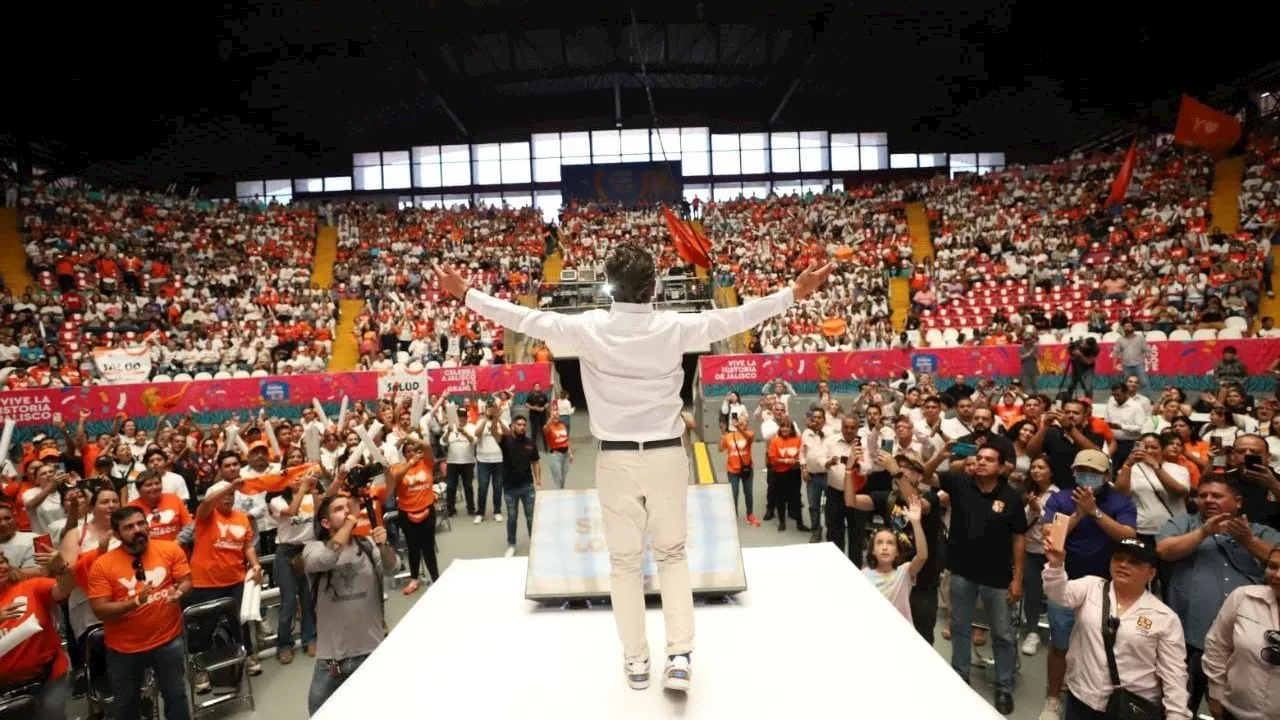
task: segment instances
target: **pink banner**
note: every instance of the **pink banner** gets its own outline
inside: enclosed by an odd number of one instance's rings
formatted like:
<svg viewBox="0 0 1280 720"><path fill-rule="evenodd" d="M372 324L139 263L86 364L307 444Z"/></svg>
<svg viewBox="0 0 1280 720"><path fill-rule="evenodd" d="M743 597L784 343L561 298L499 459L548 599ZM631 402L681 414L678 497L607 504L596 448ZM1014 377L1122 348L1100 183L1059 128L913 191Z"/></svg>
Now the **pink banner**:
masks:
<svg viewBox="0 0 1280 720"><path fill-rule="evenodd" d="M256 410L263 407L310 404L312 397L324 402L338 402L344 394L354 400L375 400L377 396L377 374L372 372L352 372L177 382L122 384L7 391L0 393L0 421L11 418L20 425L49 424L56 414L70 424L77 422L81 408L89 410L89 421L113 419L119 412L135 418L151 415L177 415L193 412L198 414L217 411Z"/></svg>
<svg viewBox="0 0 1280 720"><path fill-rule="evenodd" d="M469 366L428 370L430 380L429 391L433 395L447 389L452 394L494 393L504 390L511 390L516 393L524 393L532 391L534 383L539 384L545 392L551 384L551 363L527 363L494 365L485 367Z"/></svg>
<svg viewBox="0 0 1280 720"><path fill-rule="evenodd" d="M759 384L775 379L797 382L837 381L857 378L880 379L895 377L907 369L948 379L956 375L975 377L1017 377L1021 371L1017 345L879 350L836 353L799 353L779 355L707 355L699 359L703 386ZM1146 367L1149 376L1191 376L1209 374L1221 357L1222 347L1234 346L1251 375L1263 374L1280 355L1280 339L1242 339L1234 340L1149 342ZM1061 374L1066 365L1067 345L1041 345L1039 349L1039 373L1043 375ZM1102 343L1095 371L1101 375L1119 374L1120 370L1112 359L1110 343Z"/></svg>

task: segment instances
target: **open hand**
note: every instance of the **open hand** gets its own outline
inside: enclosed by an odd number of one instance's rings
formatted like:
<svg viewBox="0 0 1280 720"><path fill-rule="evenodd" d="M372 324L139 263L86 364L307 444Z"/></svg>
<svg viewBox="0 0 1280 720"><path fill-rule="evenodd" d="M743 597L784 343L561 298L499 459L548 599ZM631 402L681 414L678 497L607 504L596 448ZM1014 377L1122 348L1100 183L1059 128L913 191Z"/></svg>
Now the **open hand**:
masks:
<svg viewBox="0 0 1280 720"><path fill-rule="evenodd" d="M1210 518L1205 521L1202 527L1204 531L1207 535L1214 535L1226 531L1228 523L1233 519L1233 515L1226 513L1221 513Z"/></svg>
<svg viewBox="0 0 1280 720"><path fill-rule="evenodd" d="M914 496L909 500L907 514L908 520L913 523L917 523L921 521L922 513L922 507L920 499L918 496Z"/></svg>
<svg viewBox="0 0 1280 720"><path fill-rule="evenodd" d="M1244 545L1248 543L1252 538L1252 530L1248 518L1244 515L1229 518L1223 525L1223 530L1233 537L1239 544Z"/></svg>
<svg viewBox="0 0 1280 720"><path fill-rule="evenodd" d="M442 289L454 297L460 300L464 300L469 286L466 280L455 270L442 267L438 262L433 261L432 268L439 283Z"/></svg>
<svg viewBox="0 0 1280 720"><path fill-rule="evenodd" d="M1077 505L1077 511L1083 516L1092 516L1097 508L1096 499L1092 490L1088 488L1078 487L1072 490L1072 497Z"/></svg>
<svg viewBox="0 0 1280 720"><path fill-rule="evenodd" d="M13 602L0 609L0 622L21 618L26 613L27 604L23 603Z"/></svg>
<svg viewBox="0 0 1280 720"><path fill-rule="evenodd" d="M794 298L798 301L805 298L824 284L831 273L835 268L835 263L829 261L821 265L815 262L811 263L792 284Z"/></svg>

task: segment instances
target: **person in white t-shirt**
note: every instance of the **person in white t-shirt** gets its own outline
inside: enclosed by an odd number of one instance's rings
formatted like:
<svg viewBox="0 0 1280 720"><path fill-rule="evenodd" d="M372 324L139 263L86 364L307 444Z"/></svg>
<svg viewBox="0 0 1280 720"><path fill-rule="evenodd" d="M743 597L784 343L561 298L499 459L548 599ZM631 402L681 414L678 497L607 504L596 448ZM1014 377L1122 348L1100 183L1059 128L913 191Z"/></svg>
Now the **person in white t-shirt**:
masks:
<svg viewBox="0 0 1280 720"><path fill-rule="evenodd" d="M301 602L301 643L310 657L316 653L316 619L310 591L304 575L295 570L294 559L300 556L304 545L314 539L314 512L320 501L316 486L318 471L302 473L282 493L268 493L268 512L277 525L277 533L272 576L280 592L276 646L276 658L282 664L289 664L293 661L294 638L293 634L297 605ZM286 458L286 464L290 466L304 462L303 452L298 448L292 448Z"/></svg>
<svg viewBox="0 0 1280 720"><path fill-rule="evenodd" d="M504 520L501 511L503 504L503 454L500 443L508 428L497 418L497 407L491 407L484 410L484 414L476 425L473 435L476 439L474 449L476 461L478 489L476 512L473 519L473 524L479 524L485 515L488 496L491 486L495 521L500 523Z"/></svg>
<svg viewBox="0 0 1280 720"><path fill-rule="evenodd" d="M57 488L59 473L64 480L67 474L59 470L52 464L46 462L36 469L34 476L36 486L23 492L19 499L23 504L28 514L32 532L36 534L52 534L52 527L58 520L65 520L65 514L62 508Z"/></svg>
<svg viewBox="0 0 1280 720"><path fill-rule="evenodd" d="M1137 532L1139 536L1153 538L1170 519L1187 514L1185 500L1191 490L1189 470L1173 460L1172 445L1177 444L1177 451L1181 450L1181 441L1171 434L1162 436L1150 433L1143 435L1118 472L1115 486L1118 491L1132 499L1137 509Z"/></svg>
<svg viewBox="0 0 1280 720"><path fill-rule="evenodd" d="M137 468L139 473L144 469L149 471L154 475L159 475L162 480L162 494L166 493L175 495L185 502L189 501L190 493L185 480L181 475L167 470L169 461L168 456L160 448L152 448L145 456L142 466ZM138 473L134 473L129 479L125 501L126 504L137 500L139 496L137 484Z"/></svg>
<svg viewBox="0 0 1280 720"><path fill-rule="evenodd" d="M473 488L476 459L476 426L467 422L468 414L467 409L459 408L454 418L444 429L440 439L440 443L446 454L446 499L447 511L451 517L456 515L457 486L462 485L465 506L469 516L476 516L476 511Z"/></svg>

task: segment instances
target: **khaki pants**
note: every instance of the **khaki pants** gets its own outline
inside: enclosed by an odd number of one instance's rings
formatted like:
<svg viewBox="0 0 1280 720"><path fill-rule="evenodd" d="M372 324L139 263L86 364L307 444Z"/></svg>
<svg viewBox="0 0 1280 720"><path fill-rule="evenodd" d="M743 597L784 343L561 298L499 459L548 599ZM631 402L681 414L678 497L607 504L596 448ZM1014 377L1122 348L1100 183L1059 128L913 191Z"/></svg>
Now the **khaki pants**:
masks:
<svg viewBox="0 0 1280 720"><path fill-rule="evenodd" d="M665 653L672 655L692 652L693 610L690 579L685 550L687 527L688 460L683 447L670 447L646 451L602 451L597 454L596 477L606 543L611 558L611 603L626 661L646 660L649 656L645 630L644 566L646 532L650 538L652 552L657 568L667 640Z"/></svg>

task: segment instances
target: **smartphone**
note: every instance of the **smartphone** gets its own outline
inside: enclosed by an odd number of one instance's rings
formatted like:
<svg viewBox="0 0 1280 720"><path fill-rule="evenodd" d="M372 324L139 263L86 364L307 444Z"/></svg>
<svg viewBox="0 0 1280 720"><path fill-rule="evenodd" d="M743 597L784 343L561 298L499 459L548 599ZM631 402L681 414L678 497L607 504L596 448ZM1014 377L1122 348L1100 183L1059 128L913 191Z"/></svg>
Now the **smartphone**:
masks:
<svg viewBox="0 0 1280 720"><path fill-rule="evenodd" d="M1217 468L1226 467L1226 458L1222 451L1223 447L1221 436L1212 436L1209 442L1210 446L1215 452L1212 458L1212 467Z"/></svg>
<svg viewBox="0 0 1280 720"><path fill-rule="evenodd" d="M33 543L35 552L40 553L53 552L53 543L51 535L46 533L46 534L37 535L34 539Z"/></svg>
<svg viewBox="0 0 1280 720"><path fill-rule="evenodd" d="M890 439L881 439L880 444L881 450L887 453L892 453L894 445L894 440Z"/></svg>
<svg viewBox="0 0 1280 720"><path fill-rule="evenodd" d="M1047 526L1046 530L1054 547L1060 550L1064 548L1064 545L1071 516L1061 513L1054 515L1054 521Z"/></svg>
<svg viewBox="0 0 1280 720"><path fill-rule="evenodd" d="M954 457L961 458L967 458L975 455L979 447L973 443L957 443L952 446L952 453Z"/></svg>
<svg viewBox="0 0 1280 720"><path fill-rule="evenodd" d="M1245 455L1245 467L1252 470L1263 470L1263 460L1261 455L1256 453L1249 453Z"/></svg>

